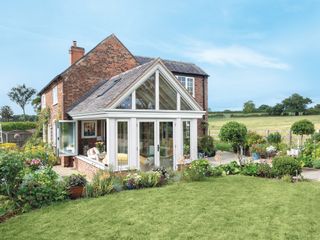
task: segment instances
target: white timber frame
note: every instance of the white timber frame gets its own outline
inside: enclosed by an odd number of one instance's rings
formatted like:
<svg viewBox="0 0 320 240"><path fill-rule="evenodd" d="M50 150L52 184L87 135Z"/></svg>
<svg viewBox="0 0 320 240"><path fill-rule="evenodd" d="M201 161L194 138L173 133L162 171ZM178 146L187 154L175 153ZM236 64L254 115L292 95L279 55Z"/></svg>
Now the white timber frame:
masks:
<svg viewBox="0 0 320 240"><path fill-rule="evenodd" d="M133 169L140 169L139 152L139 122L155 122L155 146L159 145L159 122L173 122L173 169L176 169L183 157L183 121L190 121L190 161L195 160L198 156L197 135L198 137L198 119L202 119L202 117L205 113L193 97L168 69L164 65L160 60L154 64L144 73L140 77L136 82L123 93L118 96L107 108L97 112L89 112L84 113L70 114L73 120L80 121L106 120L106 135L107 143L106 149L109 168L118 171ZM136 109L136 94L135 90L138 88L153 74L155 74L155 109ZM128 166L120 168L117 164L117 153L118 149L117 142L117 121L128 121ZM173 110L159 110L159 77L160 73L177 93L177 109ZM132 93L132 109L116 109L117 106ZM189 105L192 110L180 110L181 97ZM98 163L94 166L101 166Z"/></svg>

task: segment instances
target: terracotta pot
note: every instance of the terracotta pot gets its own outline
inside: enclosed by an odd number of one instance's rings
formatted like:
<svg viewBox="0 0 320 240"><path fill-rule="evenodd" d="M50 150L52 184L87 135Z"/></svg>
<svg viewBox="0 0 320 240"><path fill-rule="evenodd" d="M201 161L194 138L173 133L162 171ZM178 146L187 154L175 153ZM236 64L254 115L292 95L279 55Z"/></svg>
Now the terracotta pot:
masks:
<svg viewBox="0 0 320 240"><path fill-rule="evenodd" d="M81 198L83 194L84 186L74 186L76 187L71 187L69 190L69 195L71 199L74 199Z"/></svg>

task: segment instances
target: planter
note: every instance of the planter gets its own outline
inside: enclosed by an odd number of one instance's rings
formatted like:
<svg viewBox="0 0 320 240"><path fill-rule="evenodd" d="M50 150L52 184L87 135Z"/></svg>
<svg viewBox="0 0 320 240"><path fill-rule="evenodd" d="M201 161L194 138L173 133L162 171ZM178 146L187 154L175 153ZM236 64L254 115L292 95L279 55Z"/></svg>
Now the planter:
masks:
<svg viewBox="0 0 320 240"><path fill-rule="evenodd" d="M71 199L74 199L81 198L83 194L84 188L84 186L74 186L76 187L71 187L69 190L69 195Z"/></svg>

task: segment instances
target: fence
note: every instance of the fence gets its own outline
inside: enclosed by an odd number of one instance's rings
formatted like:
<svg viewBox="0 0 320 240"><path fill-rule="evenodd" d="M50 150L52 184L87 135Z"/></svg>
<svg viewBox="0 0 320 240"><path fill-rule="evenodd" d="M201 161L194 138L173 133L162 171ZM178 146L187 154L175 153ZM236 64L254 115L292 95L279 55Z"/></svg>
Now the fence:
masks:
<svg viewBox="0 0 320 240"><path fill-rule="evenodd" d="M17 145L21 147L32 135L34 131L32 130L26 131L15 130L11 131L2 131L2 138L4 143L8 143L8 142L12 143L16 143Z"/></svg>
<svg viewBox="0 0 320 240"><path fill-rule="evenodd" d="M271 130L265 129L267 130L255 130L253 131L264 137L266 137L270 134L275 132L279 132L280 133L282 137L282 141L287 144L291 146L292 145L297 145L297 146L304 143L310 136L304 136L303 141L303 143L300 143L301 139L300 136L295 135L289 130L282 130L284 129L278 130ZM213 137L215 140L219 140L219 131L221 130L217 129L209 128L209 135ZM320 130L317 130L317 132L320 132Z"/></svg>

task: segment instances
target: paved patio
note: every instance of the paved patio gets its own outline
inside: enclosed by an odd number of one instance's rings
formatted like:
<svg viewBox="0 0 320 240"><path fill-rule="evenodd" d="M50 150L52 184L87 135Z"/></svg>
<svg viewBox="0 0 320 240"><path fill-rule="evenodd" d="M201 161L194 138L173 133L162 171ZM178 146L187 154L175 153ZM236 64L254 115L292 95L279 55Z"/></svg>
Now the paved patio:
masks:
<svg viewBox="0 0 320 240"><path fill-rule="evenodd" d="M71 167L64 167L60 165L57 165L53 167L53 169L56 173L62 177L71 176L69 175L75 174L79 174L79 172L75 169Z"/></svg>

